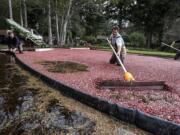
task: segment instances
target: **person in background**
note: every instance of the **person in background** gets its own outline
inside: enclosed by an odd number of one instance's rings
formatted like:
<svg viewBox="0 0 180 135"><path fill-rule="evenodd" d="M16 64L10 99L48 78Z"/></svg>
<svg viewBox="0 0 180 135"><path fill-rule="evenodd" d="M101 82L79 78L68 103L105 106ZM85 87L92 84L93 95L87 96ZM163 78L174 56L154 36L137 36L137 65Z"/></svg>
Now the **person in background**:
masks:
<svg viewBox="0 0 180 135"><path fill-rule="evenodd" d="M119 33L119 27L117 26L113 26L112 31L112 33L110 37L111 44L112 44L118 56L122 62L123 64L124 62L124 57L126 54L126 49L124 41L122 37ZM117 59L114 53L113 53L111 57L109 63L110 61L110 65L111 64L117 63L117 65L121 65L120 64Z"/></svg>
<svg viewBox="0 0 180 135"><path fill-rule="evenodd" d="M175 56L174 59L177 60L180 56L180 51L177 51ZM178 41L174 41L171 45L173 47L176 43L180 43L180 40L176 40ZM180 50L180 47L179 48Z"/></svg>
<svg viewBox="0 0 180 135"><path fill-rule="evenodd" d="M10 51L15 53L15 52L18 48L19 53L23 53L23 50L22 45L19 39L14 33L15 32L9 31L8 34L7 42L9 50Z"/></svg>

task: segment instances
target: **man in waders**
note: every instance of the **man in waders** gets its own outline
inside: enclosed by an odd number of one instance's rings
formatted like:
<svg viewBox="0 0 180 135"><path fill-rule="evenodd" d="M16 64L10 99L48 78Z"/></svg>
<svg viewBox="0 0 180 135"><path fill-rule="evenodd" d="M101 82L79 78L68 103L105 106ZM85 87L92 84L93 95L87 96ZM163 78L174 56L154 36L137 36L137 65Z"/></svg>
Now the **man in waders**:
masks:
<svg viewBox="0 0 180 135"><path fill-rule="evenodd" d="M175 60L177 60L180 56L180 51L177 51L175 56L174 59ZM175 41L170 45L173 46L175 45L173 44L180 43L180 40L176 40L178 41ZM179 47L179 49L180 49L180 48Z"/></svg>
<svg viewBox="0 0 180 135"><path fill-rule="evenodd" d="M112 44L118 56L122 62L123 64L124 62L124 55L126 55L126 50L123 38L122 37L119 33L119 28L118 26L114 26L112 29L112 33L110 37L111 44ZM109 64L113 64L117 63L117 65L121 65L120 64L117 59L114 53L113 53L111 57L109 62L111 63Z"/></svg>
<svg viewBox="0 0 180 135"><path fill-rule="evenodd" d="M23 53L22 43L21 43L19 39L14 33L15 32L9 31L8 34L7 42L9 50L10 51L15 53L15 52L18 48L19 53Z"/></svg>

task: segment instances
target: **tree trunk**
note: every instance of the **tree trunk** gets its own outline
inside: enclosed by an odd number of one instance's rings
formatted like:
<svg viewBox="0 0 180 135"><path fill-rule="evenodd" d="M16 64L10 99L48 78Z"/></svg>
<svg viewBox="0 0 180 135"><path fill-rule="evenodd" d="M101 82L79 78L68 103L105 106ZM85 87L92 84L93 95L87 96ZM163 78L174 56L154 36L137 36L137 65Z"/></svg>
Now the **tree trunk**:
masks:
<svg viewBox="0 0 180 135"><path fill-rule="evenodd" d="M164 25L162 24L160 29L158 33L158 36L157 47L161 46L162 38L163 40L164 29Z"/></svg>
<svg viewBox="0 0 180 135"><path fill-rule="evenodd" d="M161 44L163 36L163 32L162 31L158 33L158 36L157 47L161 46Z"/></svg>
<svg viewBox="0 0 180 135"><path fill-rule="evenodd" d="M58 0L55 1L56 7L55 15L56 14L55 16L56 20L56 34L57 44L58 46L60 42L59 31L59 25L58 14L57 1Z"/></svg>
<svg viewBox="0 0 180 135"><path fill-rule="evenodd" d="M24 12L24 24L25 28L28 28L27 13L27 11L26 0L23 0L23 4Z"/></svg>
<svg viewBox="0 0 180 135"><path fill-rule="evenodd" d="M25 25L24 24L23 21L23 17L22 4L22 0L20 0L20 18L21 26Z"/></svg>
<svg viewBox="0 0 180 135"><path fill-rule="evenodd" d="M48 0L48 33L49 41L49 45L50 45L54 44L52 42L52 32L51 19L51 0Z"/></svg>
<svg viewBox="0 0 180 135"><path fill-rule="evenodd" d="M70 14L72 3L73 0L70 0L69 3L68 11L67 12L65 20L63 27L62 38L62 45L65 45L66 41L67 31L67 26L70 18Z"/></svg>
<svg viewBox="0 0 180 135"><path fill-rule="evenodd" d="M71 36L67 35L67 45L71 44L70 43L70 37Z"/></svg>
<svg viewBox="0 0 180 135"><path fill-rule="evenodd" d="M62 45L63 30L64 20L64 14L61 18L61 22L60 31L60 45Z"/></svg>
<svg viewBox="0 0 180 135"><path fill-rule="evenodd" d="M8 0L9 6L9 18L13 20L12 5L12 1L10 0Z"/></svg>
<svg viewBox="0 0 180 135"><path fill-rule="evenodd" d="M153 48L152 45L152 32L147 32L146 37L146 44L148 48Z"/></svg>
<svg viewBox="0 0 180 135"><path fill-rule="evenodd" d="M62 45L61 43L62 46L65 45L66 41L67 31L67 27L68 21L66 19L63 26L63 27L62 31L63 29L62 34L62 42L61 40Z"/></svg>

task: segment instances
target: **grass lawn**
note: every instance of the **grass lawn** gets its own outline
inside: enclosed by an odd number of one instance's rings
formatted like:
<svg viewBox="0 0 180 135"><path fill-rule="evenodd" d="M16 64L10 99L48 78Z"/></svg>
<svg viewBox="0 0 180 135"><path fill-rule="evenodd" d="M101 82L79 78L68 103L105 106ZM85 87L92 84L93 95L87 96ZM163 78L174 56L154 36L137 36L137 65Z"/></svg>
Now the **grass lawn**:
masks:
<svg viewBox="0 0 180 135"><path fill-rule="evenodd" d="M156 51L150 51L136 50L130 50L129 48L128 53L133 54L145 55L150 56L162 57L167 58L173 58L175 55L175 53L164 52Z"/></svg>
<svg viewBox="0 0 180 135"><path fill-rule="evenodd" d="M173 58L175 55L175 53L167 52L163 52L155 50L149 49L134 48L126 48L128 49L127 52L131 54L136 54L140 55L153 56L167 58ZM99 47L95 47L94 49L106 51L111 51L111 48L107 46L97 46Z"/></svg>
<svg viewBox="0 0 180 135"><path fill-rule="evenodd" d="M6 45L0 44L0 49L7 49L9 47Z"/></svg>

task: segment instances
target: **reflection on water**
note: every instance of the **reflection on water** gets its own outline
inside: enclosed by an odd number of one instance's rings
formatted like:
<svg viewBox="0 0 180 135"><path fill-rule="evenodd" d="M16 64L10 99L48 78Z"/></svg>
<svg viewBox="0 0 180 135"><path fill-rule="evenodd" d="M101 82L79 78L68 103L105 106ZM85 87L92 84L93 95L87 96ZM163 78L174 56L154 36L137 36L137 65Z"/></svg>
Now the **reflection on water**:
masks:
<svg viewBox="0 0 180 135"><path fill-rule="evenodd" d="M0 54L0 118L0 134L7 135L5 134L18 135L24 134L37 135L46 135L67 134L73 135L108 134L126 135L143 134L147 134L132 126L120 122L96 111L77 102L64 96L58 92L50 88L34 77L30 76L29 74L22 70L16 65L13 57L7 56Z"/></svg>

